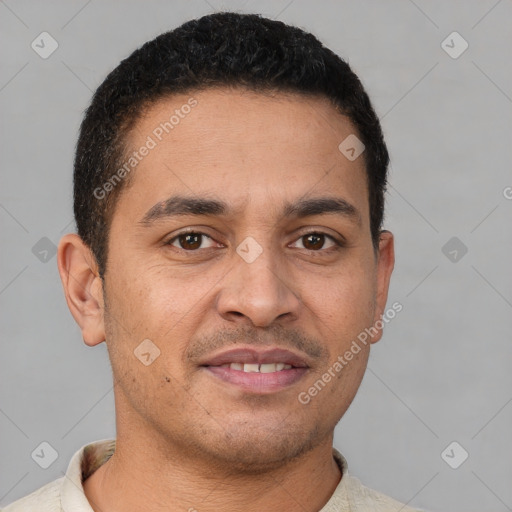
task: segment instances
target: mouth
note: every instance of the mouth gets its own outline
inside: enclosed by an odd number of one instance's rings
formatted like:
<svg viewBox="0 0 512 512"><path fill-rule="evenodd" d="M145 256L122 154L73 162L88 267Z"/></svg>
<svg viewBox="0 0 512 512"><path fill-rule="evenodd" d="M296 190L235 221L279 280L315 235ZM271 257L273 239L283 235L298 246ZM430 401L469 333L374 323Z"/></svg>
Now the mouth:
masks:
<svg viewBox="0 0 512 512"><path fill-rule="evenodd" d="M222 352L199 365L214 378L239 388L246 392L261 394L273 393L289 387L302 379L309 369L306 358L287 350L277 348L264 350L257 350L253 348L239 348Z"/></svg>
<svg viewBox="0 0 512 512"><path fill-rule="evenodd" d="M289 370L287 369L295 368L291 365L286 363L279 362L277 363L266 363L262 364L254 363L243 363L234 362L230 363L223 364L217 367L229 368L233 370L242 371L246 373L272 373L278 371Z"/></svg>

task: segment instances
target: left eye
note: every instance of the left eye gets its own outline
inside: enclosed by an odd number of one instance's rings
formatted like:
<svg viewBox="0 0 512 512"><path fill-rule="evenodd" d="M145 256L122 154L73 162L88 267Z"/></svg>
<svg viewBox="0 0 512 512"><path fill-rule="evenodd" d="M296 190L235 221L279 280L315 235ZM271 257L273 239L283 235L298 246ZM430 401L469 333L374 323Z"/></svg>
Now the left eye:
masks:
<svg viewBox="0 0 512 512"><path fill-rule="evenodd" d="M321 249L326 249L324 246L326 238L330 240L332 245L329 247L327 249L336 246L340 246L340 243L331 236L324 233L318 232L310 232L302 235L297 241L305 240L306 242L302 244L304 249L317 251Z"/></svg>
<svg viewBox="0 0 512 512"><path fill-rule="evenodd" d="M168 241L165 245L169 245L188 251L195 251L201 248L210 248L215 246L215 241L208 235L204 233L191 231L179 234ZM302 240L302 248L308 250L318 251L322 249L327 249L342 245L333 237L321 232L312 232L301 235L294 244ZM201 247L204 240L210 240L210 247ZM331 244L329 247L325 247L326 240L329 240Z"/></svg>

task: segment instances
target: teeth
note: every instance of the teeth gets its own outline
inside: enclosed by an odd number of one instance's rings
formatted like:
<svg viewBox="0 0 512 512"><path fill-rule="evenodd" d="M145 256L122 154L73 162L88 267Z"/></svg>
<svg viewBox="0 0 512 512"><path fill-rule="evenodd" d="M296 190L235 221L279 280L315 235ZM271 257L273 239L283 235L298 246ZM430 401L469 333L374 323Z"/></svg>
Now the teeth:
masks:
<svg viewBox="0 0 512 512"><path fill-rule="evenodd" d="M257 364L246 364L248 363L244 364L243 369L244 372L259 372L259 365Z"/></svg>
<svg viewBox="0 0 512 512"><path fill-rule="evenodd" d="M223 367L228 367L234 370L249 372L267 373L271 373L292 368L292 365L281 363L267 363L263 364L249 363L227 363L220 366Z"/></svg>

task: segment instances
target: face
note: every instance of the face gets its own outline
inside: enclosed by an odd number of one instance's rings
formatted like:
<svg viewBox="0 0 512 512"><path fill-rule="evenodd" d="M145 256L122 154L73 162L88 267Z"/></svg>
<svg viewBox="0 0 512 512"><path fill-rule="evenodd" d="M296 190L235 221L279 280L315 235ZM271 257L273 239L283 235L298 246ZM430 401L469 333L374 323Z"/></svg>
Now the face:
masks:
<svg viewBox="0 0 512 512"><path fill-rule="evenodd" d="M104 329L116 383L116 404L119 421L138 431L140 437L173 447L174 452L227 464L239 471L262 471L299 455L332 438L333 429L354 398L366 367L370 344L366 344L341 371L332 371L333 363L350 348L352 341L382 315L392 266L392 237L385 234L376 253L371 240L367 183L363 155L351 162L338 149L339 143L356 131L348 119L336 112L327 100L278 93L272 96L221 87L159 101L139 120L128 138L129 152L152 146L140 160L116 206L109 237L109 255L103 293L105 298ZM304 394L331 368L331 379L307 401ZM179 114L170 127L164 124L177 109Z"/></svg>

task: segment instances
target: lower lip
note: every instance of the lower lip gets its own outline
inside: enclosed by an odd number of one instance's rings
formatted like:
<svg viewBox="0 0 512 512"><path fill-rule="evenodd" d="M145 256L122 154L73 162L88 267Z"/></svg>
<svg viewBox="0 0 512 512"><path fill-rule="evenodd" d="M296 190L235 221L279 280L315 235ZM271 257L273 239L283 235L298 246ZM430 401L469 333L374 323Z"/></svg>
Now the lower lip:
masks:
<svg viewBox="0 0 512 512"><path fill-rule="evenodd" d="M292 385L301 379L307 371L307 368L293 368L269 373L247 372L232 369L228 367L212 366L207 366L203 368L218 378L224 381L237 386L246 391L263 394L279 391L287 387Z"/></svg>

